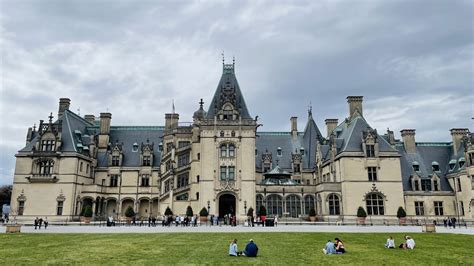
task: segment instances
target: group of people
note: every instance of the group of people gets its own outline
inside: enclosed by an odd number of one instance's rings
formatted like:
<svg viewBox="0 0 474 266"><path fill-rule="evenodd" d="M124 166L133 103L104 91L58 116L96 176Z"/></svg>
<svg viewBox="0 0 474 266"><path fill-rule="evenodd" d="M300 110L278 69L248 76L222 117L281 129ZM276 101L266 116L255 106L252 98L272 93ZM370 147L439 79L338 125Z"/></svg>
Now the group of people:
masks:
<svg viewBox="0 0 474 266"><path fill-rule="evenodd" d="M45 217L45 219L36 217L34 221L34 227L35 231L37 229L41 229L41 228L44 224L44 229L48 229L47 228L49 224L48 219L47 221L47 217Z"/></svg>
<svg viewBox="0 0 474 266"><path fill-rule="evenodd" d="M409 236L405 235L407 236L404 236L405 242L400 244L399 247L399 248L404 249L414 249L415 247L415 242L413 238ZM394 249L396 245L395 246L395 241L391 235L387 240L385 246L385 247L390 249Z"/></svg>
<svg viewBox="0 0 474 266"><path fill-rule="evenodd" d="M258 251L258 247L253 240L254 239L250 239L248 243L246 245L244 250L242 251L238 251L237 240L238 239L233 239L229 247L229 255L235 257L240 256L253 257L257 257Z"/></svg>
<svg viewBox="0 0 474 266"><path fill-rule="evenodd" d="M456 223L457 221L455 217L447 217L447 218L443 220L444 226L444 227L448 227L448 225L450 229L452 227L454 230L456 227Z"/></svg>
<svg viewBox="0 0 474 266"><path fill-rule="evenodd" d="M330 239L326 244L324 249L323 247L323 253L328 255L333 254L343 254L346 252L345 249L343 241L336 237L333 243Z"/></svg>
<svg viewBox="0 0 474 266"><path fill-rule="evenodd" d="M166 216L162 216L162 226L171 226L174 222L176 227L177 226L195 226L193 227L198 226L199 220L198 216L197 215L189 217L185 216L175 216L175 218L174 219L172 215L168 215ZM153 222L152 220L152 224L154 224Z"/></svg>

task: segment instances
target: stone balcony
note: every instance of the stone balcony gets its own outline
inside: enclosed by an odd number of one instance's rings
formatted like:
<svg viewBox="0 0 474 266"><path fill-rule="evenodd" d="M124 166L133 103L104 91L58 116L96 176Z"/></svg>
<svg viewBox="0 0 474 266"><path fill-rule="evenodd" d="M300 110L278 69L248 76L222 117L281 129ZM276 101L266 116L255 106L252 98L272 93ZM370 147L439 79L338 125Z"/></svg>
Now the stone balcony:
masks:
<svg viewBox="0 0 474 266"><path fill-rule="evenodd" d="M48 174L34 174L25 178L31 183L53 183L58 182L58 179L56 175Z"/></svg>

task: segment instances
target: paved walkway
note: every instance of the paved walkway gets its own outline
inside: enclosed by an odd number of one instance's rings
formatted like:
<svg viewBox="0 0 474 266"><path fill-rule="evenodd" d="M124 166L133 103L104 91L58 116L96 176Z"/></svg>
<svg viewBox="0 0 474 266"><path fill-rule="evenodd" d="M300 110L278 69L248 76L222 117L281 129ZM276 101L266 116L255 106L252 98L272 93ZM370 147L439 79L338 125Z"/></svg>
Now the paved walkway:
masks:
<svg viewBox="0 0 474 266"><path fill-rule="evenodd" d="M238 232L338 232L371 233L417 233L422 232L422 226L337 226L315 225L280 225L277 227L247 227L239 226L235 227L225 226L211 226L189 227L161 227L161 225L156 227L138 226L119 226L115 227L95 226L80 226L76 225L62 226L50 225L47 230L36 230L31 226L23 226L20 230L24 233L171 233L198 232L202 233L209 232L227 233ZM436 227L437 233L446 233L474 235L474 228L464 228L450 229L442 227ZM5 233L5 227L0 225L0 233Z"/></svg>

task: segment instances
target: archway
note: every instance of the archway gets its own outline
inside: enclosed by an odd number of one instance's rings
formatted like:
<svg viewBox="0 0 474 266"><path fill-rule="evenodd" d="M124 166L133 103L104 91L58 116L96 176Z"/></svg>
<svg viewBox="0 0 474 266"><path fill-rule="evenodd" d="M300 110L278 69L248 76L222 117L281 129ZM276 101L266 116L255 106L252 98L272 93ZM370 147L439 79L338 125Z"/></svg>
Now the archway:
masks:
<svg viewBox="0 0 474 266"><path fill-rule="evenodd" d="M224 194L219 197L219 217L221 217L221 218L228 214L235 215L236 205L236 199L234 195L230 194Z"/></svg>

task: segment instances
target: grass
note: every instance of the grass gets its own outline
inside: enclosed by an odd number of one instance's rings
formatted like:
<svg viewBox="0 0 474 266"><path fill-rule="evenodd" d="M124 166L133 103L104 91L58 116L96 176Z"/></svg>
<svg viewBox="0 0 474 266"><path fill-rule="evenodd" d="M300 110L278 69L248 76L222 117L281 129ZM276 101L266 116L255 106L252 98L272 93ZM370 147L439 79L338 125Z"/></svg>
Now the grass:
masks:
<svg viewBox="0 0 474 266"><path fill-rule="evenodd" d="M443 264L447 265L460 264L474 264L474 256L470 245L474 240L474 236L445 234L411 234L417 245L415 250L385 249L384 244L388 234L342 233L184 233L154 234L0 234L0 256L2 265L31 264L177 264L285 264L289 265L342 264L367 264L371 265L390 264ZM246 241L252 237L259 247L259 258L228 257L228 246L232 238L237 238L239 250L243 249ZM337 236L344 241L347 253L343 255L324 255L321 250L329 239L333 239ZM398 246L404 234L392 234Z"/></svg>

